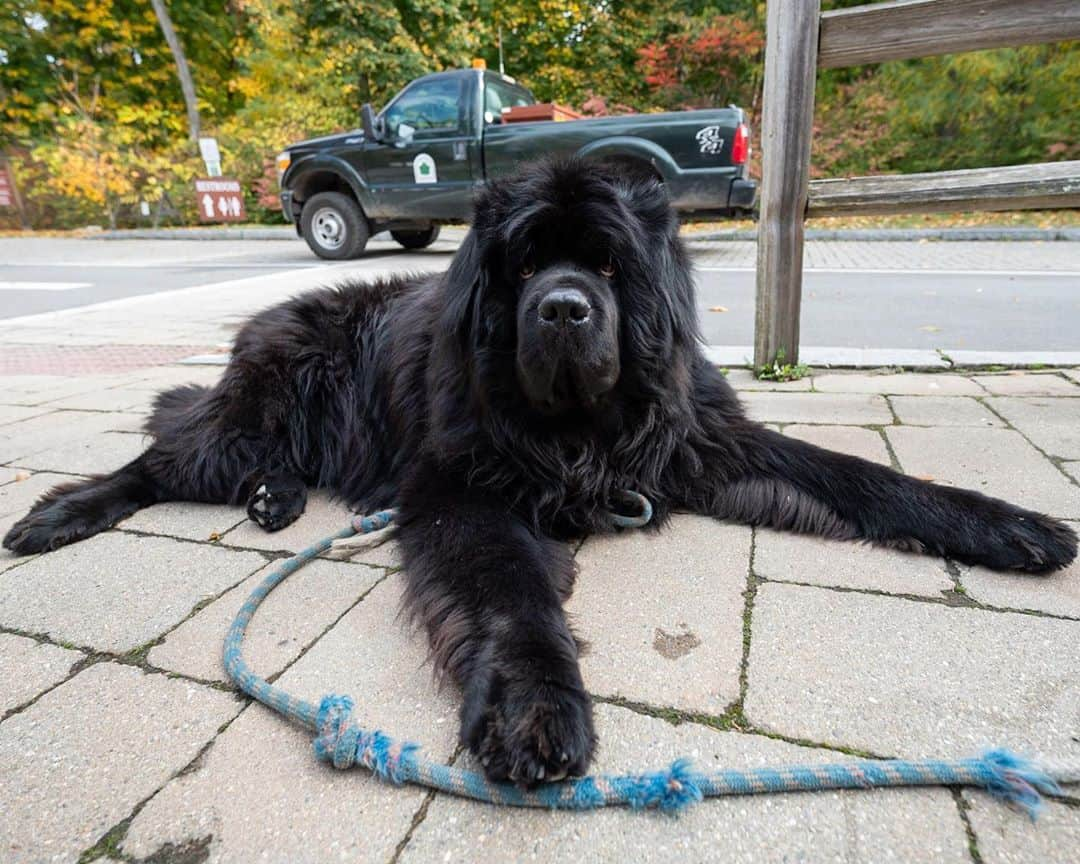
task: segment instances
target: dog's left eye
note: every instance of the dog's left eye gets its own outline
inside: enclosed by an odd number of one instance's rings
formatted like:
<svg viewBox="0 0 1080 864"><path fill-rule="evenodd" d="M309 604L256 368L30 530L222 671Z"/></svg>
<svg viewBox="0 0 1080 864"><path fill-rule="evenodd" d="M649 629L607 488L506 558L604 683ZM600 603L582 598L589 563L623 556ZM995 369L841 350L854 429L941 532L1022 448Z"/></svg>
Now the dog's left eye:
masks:
<svg viewBox="0 0 1080 864"><path fill-rule="evenodd" d="M529 263L521 267L520 272L520 277L524 280L530 279L531 277L535 275L535 267Z"/></svg>
<svg viewBox="0 0 1080 864"><path fill-rule="evenodd" d="M616 270L614 262L609 260L609 261L599 267L599 274L609 279L614 277Z"/></svg>

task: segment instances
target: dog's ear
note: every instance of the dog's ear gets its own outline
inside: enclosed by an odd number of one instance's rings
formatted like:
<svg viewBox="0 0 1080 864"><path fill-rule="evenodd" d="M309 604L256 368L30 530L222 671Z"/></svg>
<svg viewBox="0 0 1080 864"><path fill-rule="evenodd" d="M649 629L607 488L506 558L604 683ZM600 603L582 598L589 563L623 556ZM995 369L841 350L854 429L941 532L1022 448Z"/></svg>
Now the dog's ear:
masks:
<svg viewBox="0 0 1080 864"><path fill-rule="evenodd" d="M479 299L487 286L487 266L477 231L473 228L467 234L443 279L443 307L440 318L440 334L451 339L460 350L466 349L479 315Z"/></svg>
<svg viewBox="0 0 1080 864"><path fill-rule="evenodd" d="M663 289L661 293L677 342L693 342L698 339L699 333L692 265L676 229L665 234L661 247L661 253L658 257L657 264Z"/></svg>
<svg viewBox="0 0 1080 864"><path fill-rule="evenodd" d="M691 262L679 236L679 224L662 186L648 178L634 178L620 187L621 202L633 216L621 222L638 228L635 233L626 233L622 244L625 256L633 262L631 277L647 288L639 292L629 292L623 304L630 307L630 323L638 328L632 335L639 340L639 356L650 356L664 349L671 349L696 341L698 333L695 293Z"/></svg>

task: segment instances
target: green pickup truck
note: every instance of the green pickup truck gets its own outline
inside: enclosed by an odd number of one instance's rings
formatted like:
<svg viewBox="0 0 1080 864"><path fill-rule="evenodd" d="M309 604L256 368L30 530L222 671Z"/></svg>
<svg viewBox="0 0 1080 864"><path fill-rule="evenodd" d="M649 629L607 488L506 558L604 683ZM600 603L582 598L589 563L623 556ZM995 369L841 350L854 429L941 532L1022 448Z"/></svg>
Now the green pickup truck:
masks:
<svg viewBox="0 0 1080 864"><path fill-rule="evenodd" d="M504 113L513 107L536 104L532 93L509 77L479 68L429 74L410 83L376 117L370 105L363 106L363 129L296 143L278 156L283 212L320 258L345 259L360 255L372 233L387 230L404 248L419 249L434 243L441 224L468 221L473 189L487 179L511 172L523 161L551 154L578 154L614 162L627 170L650 172L665 184L675 209L689 219L713 218L752 208L756 186L748 176L749 134L743 110L736 107L668 113L623 115L565 121L505 122Z"/></svg>

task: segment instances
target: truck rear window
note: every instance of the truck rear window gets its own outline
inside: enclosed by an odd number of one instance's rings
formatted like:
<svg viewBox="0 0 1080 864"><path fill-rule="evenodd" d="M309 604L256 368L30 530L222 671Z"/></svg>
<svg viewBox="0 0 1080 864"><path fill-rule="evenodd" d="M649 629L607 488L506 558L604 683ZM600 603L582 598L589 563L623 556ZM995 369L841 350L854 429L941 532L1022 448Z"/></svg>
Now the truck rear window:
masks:
<svg viewBox="0 0 1080 864"><path fill-rule="evenodd" d="M535 104L535 100L529 91L494 77L485 77L484 103L485 123L499 122L503 111L515 107Z"/></svg>

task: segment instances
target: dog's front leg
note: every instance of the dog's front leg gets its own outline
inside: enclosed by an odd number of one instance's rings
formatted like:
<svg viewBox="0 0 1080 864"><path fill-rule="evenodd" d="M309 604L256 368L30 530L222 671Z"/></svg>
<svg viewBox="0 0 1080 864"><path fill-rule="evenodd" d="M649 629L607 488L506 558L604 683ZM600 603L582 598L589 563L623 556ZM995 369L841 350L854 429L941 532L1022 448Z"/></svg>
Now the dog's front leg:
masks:
<svg viewBox="0 0 1080 864"><path fill-rule="evenodd" d="M584 689L578 665L578 647L562 611L560 594L572 576L573 561L565 545L537 536L498 499L482 491L466 488L431 471L412 477L402 495L399 523L407 577L407 604L413 616L425 626L437 668L462 686L461 740L481 762L490 779L512 781L524 786L586 771L595 746L591 701Z"/></svg>
<svg viewBox="0 0 1080 864"><path fill-rule="evenodd" d="M727 463L728 475L717 481L705 475L694 490L690 508L724 518L845 539L863 539L886 545L921 550L996 569L1046 573L1066 566L1076 557L1077 539L1072 529L1063 522L972 491L933 484L856 457L829 451L744 421L727 430L726 446L739 455L737 461L721 451L713 460Z"/></svg>

